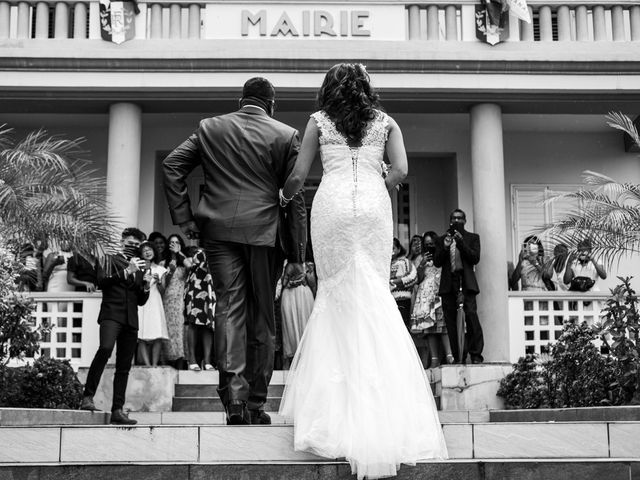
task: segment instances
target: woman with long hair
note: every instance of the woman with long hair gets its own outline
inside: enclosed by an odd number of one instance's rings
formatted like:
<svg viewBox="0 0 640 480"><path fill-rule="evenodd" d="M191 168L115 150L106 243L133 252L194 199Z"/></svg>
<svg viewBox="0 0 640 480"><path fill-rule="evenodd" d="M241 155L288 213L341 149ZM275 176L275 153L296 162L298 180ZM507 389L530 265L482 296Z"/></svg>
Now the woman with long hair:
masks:
<svg viewBox="0 0 640 480"><path fill-rule="evenodd" d="M358 479L394 476L401 463L412 464L419 460L447 457L447 451L430 386L410 335L405 326L389 288L393 235L391 204L389 193L407 175L407 159L401 131L396 122L380 109L378 97L363 65L342 63L334 66L327 73L318 94L319 111L311 115L296 164L280 193L281 204L285 205L301 188L319 149L324 173L311 209L311 231L318 284L314 308L292 363L280 411L295 422L294 448L329 458L346 457ZM385 150L392 165L383 177Z"/></svg>
<svg viewBox="0 0 640 480"><path fill-rule="evenodd" d="M164 304L169 340L165 345L165 357L179 369L185 361L184 329L185 331L184 299L185 285L188 270L191 266L191 262L186 255L186 247L181 235L173 234L168 237L169 254L168 261L164 266L168 269L164 299Z"/></svg>

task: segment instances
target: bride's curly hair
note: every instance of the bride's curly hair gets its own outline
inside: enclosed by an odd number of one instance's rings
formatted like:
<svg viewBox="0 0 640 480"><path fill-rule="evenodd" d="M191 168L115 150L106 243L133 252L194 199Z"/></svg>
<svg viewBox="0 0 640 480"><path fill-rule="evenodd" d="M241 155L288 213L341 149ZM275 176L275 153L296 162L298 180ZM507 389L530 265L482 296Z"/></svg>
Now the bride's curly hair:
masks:
<svg viewBox="0 0 640 480"><path fill-rule="evenodd" d="M379 106L379 97L371 85L369 76L362 64L343 63L332 66L327 73L317 96L318 107L325 112L334 121L337 128L348 140L358 143L363 139L368 123L376 116L376 110Z"/></svg>

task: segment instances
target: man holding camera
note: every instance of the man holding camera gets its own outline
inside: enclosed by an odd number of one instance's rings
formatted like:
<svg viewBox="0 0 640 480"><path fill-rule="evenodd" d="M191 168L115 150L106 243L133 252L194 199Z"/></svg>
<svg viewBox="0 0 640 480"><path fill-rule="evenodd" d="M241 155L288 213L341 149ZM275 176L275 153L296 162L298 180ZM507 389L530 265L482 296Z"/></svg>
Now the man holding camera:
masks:
<svg viewBox="0 0 640 480"><path fill-rule="evenodd" d="M131 425L136 424L136 420L129 418L123 410L128 377L137 344L138 334L138 306L144 305L149 296L151 277L150 270L143 271L146 262L139 257L139 247L146 236L137 228L126 228L122 234L122 253L108 257L105 269L98 265L97 274L97 282L103 296L98 321L100 325L100 346L91 364L87 377L81 406L82 410L97 410L93 401L101 376L115 346L117 345L115 372L113 382L113 392L111 424Z"/></svg>
<svg viewBox="0 0 640 480"><path fill-rule="evenodd" d="M484 344L482 330L477 313L476 297L479 292L478 285L475 274L475 267L478 263L480 258L480 236L463 229L466 222L466 212L456 208L450 215L450 226L446 233L437 240L434 258L434 265L442 268L439 294L442 300L444 317L451 345L452 353L457 362L466 363L467 352L470 356L472 363L477 364L483 361L482 352ZM457 309L462 302L465 315L466 332L464 346L461 353L458 343Z"/></svg>

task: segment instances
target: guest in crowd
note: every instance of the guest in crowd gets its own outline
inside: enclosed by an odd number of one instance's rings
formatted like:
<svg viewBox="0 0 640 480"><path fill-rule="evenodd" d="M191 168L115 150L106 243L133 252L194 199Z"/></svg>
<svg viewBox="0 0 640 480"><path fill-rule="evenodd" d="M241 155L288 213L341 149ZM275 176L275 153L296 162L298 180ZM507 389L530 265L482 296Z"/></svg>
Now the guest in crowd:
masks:
<svg viewBox="0 0 640 480"><path fill-rule="evenodd" d="M165 276L168 269L159 265L157 251L154 243L145 240L140 247L140 256L145 261L144 272L150 272L151 276L148 301L138 309L139 324L138 343L138 358L145 366L158 366L163 342L169 339L162 296L165 289Z"/></svg>
<svg viewBox="0 0 640 480"><path fill-rule="evenodd" d="M417 268L421 261L423 257L422 252L422 237L419 235L414 235L411 239L409 246L409 252L407 257L413 264Z"/></svg>
<svg viewBox="0 0 640 480"><path fill-rule="evenodd" d="M75 290L81 292L95 292L97 288L97 259L90 255L85 256L74 250L72 257L68 259L67 268L67 280L68 284L74 286Z"/></svg>
<svg viewBox="0 0 640 480"><path fill-rule="evenodd" d="M132 425L138 422L130 418L123 410L129 373L136 349L138 334L138 306L144 305L148 298L151 278L151 274L142 272L145 262L135 254L144 237L143 233L136 228L126 228L122 234L122 251L110 258L106 269L98 268L98 284L103 293L98 322L100 326L100 345L91 364L87 377L80 409L86 410L97 410L93 398L97 390L102 374L115 346L117 346L115 371L113 379L113 390L112 411L110 421L114 424Z"/></svg>
<svg viewBox="0 0 640 480"><path fill-rule="evenodd" d="M36 256L35 247L30 243L24 243L21 248L18 256L19 268L18 276L16 282L19 291L26 292L42 291L42 277L41 262Z"/></svg>
<svg viewBox="0 0 640 480"><path fill-rule="evenodd" d="M391 292L396 302L406 327L410 329L411 303L412 291L417 279L417 274L412 262L406 256L406 250L397 238L393 238L393 250L391 264L390 286Z"/></svg>
<svg viewBox="0 0 640 480"><path fill-rule="evenodd" d="M169 252L168 261L165 266L168 270L164 298L165 314L169 337L169 341L165 343L165 357L178 368L182 368L185 356L184 337L185 324L184 311L184 295L187 270L191 267L191 260L185 255L185 244L181 236L177 234L173 234L168 237Z"/></svg>
<svg viewBox="0 0 640 480"><path fill-rule="evenodd" d="M423 236L422 259L416 270L418 283L411 318L411 332L427 342L426 350L421 342L415 343L426 367L434 368L440 365L443 354L449 364L454 362L443 313L441 299L438 293L440 285L441 268L435 266L433 261L437 236L436 232L428 231ZM424 359L423 349L430 354L430 359Z"/></svg>
<svg viewBox="0 0 640 480"><path fill-rule="evenodd" d="M43 268L43 275L46 285L46 292L58 292L75 291L75 286L68 283L67 278L67 267L69 259L73 256L69 242L63 241L60 245L60 249L48 254L45 260Z"/></svg>
<svg viewBox="0 0 640 480"><path fill-rule="evenodd" d="M592 257L592 244L587 238L578 243L577 248L577 252L571 255L568 260L568 265L565 272L564 279L564 283L569 285L569 290L574 291L598 291L596 284L598 279L606 279L607 275L603 267Z"/></svg>
<svg viewBox="0 0 640 480"><path fill-rule="evenodd" d="M464 227L466 223L466 213L460 209L455 209L450 215L450 226L446 233L438 239L434 256L434 265L442 268L439 293L442 299L444 317L454 358L461 363L466 363L467 352L470 356L472 363L483 363L482 351L484 346L483 333L477 313L476 295L480 292L475 274L475 267L480 261L480 239L479 235L467 231ZM466 328L464 347L461 352L457 341L458 335L457 319L458 299L461 294Z"/></svg>
<svg viewBox="0 0 640 480"><path fill-rule="evenodd" d="M541 241L535 236L528 236L523 242L518 261L511 276L510 283L515 286L520 281L522 291L543 291L547 290L543 279L544 263L544 251Z"/></svg>
<svg viewBox="0 0 640 480"><path fill-rule="evenodd" d="M200 341L203 356L202 365L205 370L213 370L212 359L212 351L214 332L214 320L216 299L213 287L213 281L208 266L204 249L194 246L188 248L188 257L190 265L185 290L185 321L187 337L187 345L188 369L194 371L201 371L196 355L196 350Z"/></svg>
<svg viewBox="0 0 640 480"><path fill-rule="evenodd" d="M157 261L158 265L162 266L167 267L170 260L170 252L167 246L167 240L165 236L160 232L154 231L149 236L148 240L154 244L157 254Z"/></svg>
<svg viewBox="0 0 640 480"><path fill-rule="evenodd" d="M564 244L560 243L554 247L552 260L546 263L543 273L543 278L547 283L550 282L553 286L555 291L566 291L570 288L564 281L564 277L568 264L568 247Z"/></svg>
<svg viewBox="0 0 640 480"><path fill-rule="evenodd" d="M308 272L304 263L297 263L289 262L285 267L282 279L281 310L283 345L284 367L288 368L297 348L312 311L314 302L314 295L311 285L315 285L313 274Z"/></svg>

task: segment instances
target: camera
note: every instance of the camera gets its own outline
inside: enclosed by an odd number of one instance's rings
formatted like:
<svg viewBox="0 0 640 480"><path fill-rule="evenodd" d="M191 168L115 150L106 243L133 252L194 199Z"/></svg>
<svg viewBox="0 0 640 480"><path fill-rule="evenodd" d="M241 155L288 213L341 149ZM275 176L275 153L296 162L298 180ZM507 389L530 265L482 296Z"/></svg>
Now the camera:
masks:
<svg viewBox="0 0 640 480"><path fill-rule="evenodd" d="M433 257L435 254L435 247L433 246L427 246L429 247L425 247L425 254L430 255Z"/></svg>
<svg viewBox="0 0 640 480"><path fill-rule="evenodd" d="M446 232L446 234L450 236L454 236L455 232L459 230L458 229L457 227L454 223L450 223L449 227Z"/></svg>
<svg viewBox="0 0 640 480"><path fill-rule="evenodd" d="M125 245L123 249L123 252L127 260L130 260L135 257L139 257L140 255L140 249L138 246L132 245Z"/></svg>

